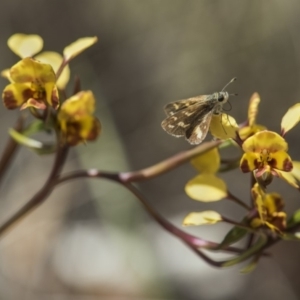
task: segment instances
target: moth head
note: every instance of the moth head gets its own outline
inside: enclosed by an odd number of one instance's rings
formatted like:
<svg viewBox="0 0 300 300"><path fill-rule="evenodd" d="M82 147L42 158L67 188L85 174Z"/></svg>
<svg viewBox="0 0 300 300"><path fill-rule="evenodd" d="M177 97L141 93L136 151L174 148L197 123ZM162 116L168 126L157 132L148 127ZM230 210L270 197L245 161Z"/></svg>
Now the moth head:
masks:
<svg viewBox="0 0 300 300"><path fill-rule="evenodd" d="M228 92L224 91L220 92L219 92L217 96L217 98L218 102L223 104L227 102L229 98L229 96Z"/></svg>

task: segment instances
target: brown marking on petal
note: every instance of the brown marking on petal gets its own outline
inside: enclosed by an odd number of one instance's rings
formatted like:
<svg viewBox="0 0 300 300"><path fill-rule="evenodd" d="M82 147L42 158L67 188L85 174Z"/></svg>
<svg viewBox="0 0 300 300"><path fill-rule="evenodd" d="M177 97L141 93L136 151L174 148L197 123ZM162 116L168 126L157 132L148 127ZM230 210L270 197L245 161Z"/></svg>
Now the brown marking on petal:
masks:
<svg viewBox="0 0 300 300"><path fill-rule="evenodd" d="M290 172L293 168L293 165L291 160L287 158L283 161L282 168L282 170L286 172ZM273 158L269 160L268 163L272 168L278 168L278 165L276 159ZM280 167L279 169L281 169Z"/></svg>
<svg viewBox="0 0 300 300"><path fill-rule="evenodd" d="M55 110L58 109L59 105L59 100L58 95L56 90L54 89L52 92L51 100L52 104L52 106Z"/></svg>
<svg viewBox="0 0 300 300"><path fill-rule="evenodd" d="M33 96L33 92L32 90L28 88L28 89L23 90L22 95L25 101L28 99L32 98Z"/></svg>
<svg viewBox="0 0 300 300"><path fill-rule="evenodd" d="M283 163L283 170L287 172L290 172L293 168L293 166L292 161L287 158L286 158Z"/></svg>
<svg viewBox="0 0 300 300"><path fill-rule="evenodd" d="M245 159L241 162L240 167L241 171L245 173L250 172L251 170L249 166L248 161Z"/></svg>
<svg viewBox="0 0 300 300"><path fill-rule="evenodd" d="M70 122L67 122L66 127L67 131L63 134L66 141L68 145L73 146L74 146L82 142L83 140L81 136L80 135L80 123L76 122Z"/></svg>
<svg viewBox="0 0 300 300"><path fill-rule="evenodd" d="M284 231L286 228L286 216L284 212L277 212L279 213L274 213L270 221L270 223L280 230L280 231Z"/></svg>
<svg viewBox="0 0 300 300"><path fill-rule="evenodd" d="M278 211L278 212L283 210L284 206L284 203L282 199L279 195L273 195L274 202L276 207L276 211Z"/></svg>
<svg viewBox="0 0 300 300"><path fill-rule="evenodd" d="M95 118L94 121L93 127L89 133L88 138L87 136L87 140L91 141L96 139L100 133L101 129L101 124L99 120Z"/></svg>
<svg viewBox="0 0 300 300"><path fill-rule="evenodd" d="M9 109L14 109L18 107L19 106L17 101L14 96L13 92L12 92L8 90L6 91L4 91L2 95L3 102L6 108Z"/></svg>

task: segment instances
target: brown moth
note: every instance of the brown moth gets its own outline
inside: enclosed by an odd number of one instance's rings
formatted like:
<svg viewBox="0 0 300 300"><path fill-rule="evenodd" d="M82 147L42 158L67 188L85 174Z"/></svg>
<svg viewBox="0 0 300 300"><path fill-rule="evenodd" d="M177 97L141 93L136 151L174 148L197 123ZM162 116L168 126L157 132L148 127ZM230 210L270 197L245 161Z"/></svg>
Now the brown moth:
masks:
<svg viewBox="0 0 300 300"><path fill-rule="evenodd" d="M221 92L217 92L209 95L202 95L169 103L164 107L167 117L161 124L162 127L167 133L176 137L180 137L184 136L189 143L194 145L199 144L204 140L208 132L211 120L213 114L221 114L223 105L228 101L230 95L224 89L237 78L233 78L229 83L225 85Z"/></svg>

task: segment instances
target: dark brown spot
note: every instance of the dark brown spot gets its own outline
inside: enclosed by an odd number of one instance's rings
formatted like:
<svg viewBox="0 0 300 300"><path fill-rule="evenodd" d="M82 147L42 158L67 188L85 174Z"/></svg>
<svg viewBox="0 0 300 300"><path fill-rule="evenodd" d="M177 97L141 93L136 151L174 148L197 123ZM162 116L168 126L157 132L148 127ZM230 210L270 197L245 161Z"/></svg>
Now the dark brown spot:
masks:
<svg viewBox="0 0 300 300"><path fill-rule="evenodd" d="M14 109L18 107L18 105L17 101L14 96L14 95L11 91L7 90L8 91L4 91L2 95L3 102L6 108L9 109Z"/></svg>
<svg viewBox="0 0 300 300"><path fill-rule="evenodd" d="M241 168L242 172L246 173L251 171L247 160L245 159L241 162L240 166L240 170Z"/></svg>
<svg viewBox="0 0 300 300"><path fill-rule="evenodd" d="M292 161L286 158L284 162L283 163L283 170L287 172L291 171L293 168L293 166Z"/></svg>

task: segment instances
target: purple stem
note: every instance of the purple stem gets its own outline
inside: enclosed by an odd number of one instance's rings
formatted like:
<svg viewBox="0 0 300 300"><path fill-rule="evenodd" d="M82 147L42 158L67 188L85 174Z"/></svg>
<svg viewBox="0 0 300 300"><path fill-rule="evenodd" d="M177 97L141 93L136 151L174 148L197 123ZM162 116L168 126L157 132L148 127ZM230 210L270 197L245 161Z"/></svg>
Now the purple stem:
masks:
<svg viewBox="0 0 300 300"><path fill-rule="evenodd" d="M19 144L11 137L9 137L9 139L5 148L2 155L0 162L0 183L2 179L15 154L17 149L19 148ZM21 132L23 128L24 120L23 116L20 116L18 119L14 128L17 132Z"/></svg>
<svg viewBox="0 0 300 300"><path fill-rule="evenodd" d="M63 147L58 149L52 169L48 178L43 187L24 205L11 217L3 224L0 227L0 236L4 234L9 229L19 221L26 215L30 212L36 208L46 200L47 196L51 193L55 186L55 179L59 174L63 166L67 156L68 151L68 147Z"/></svg>

